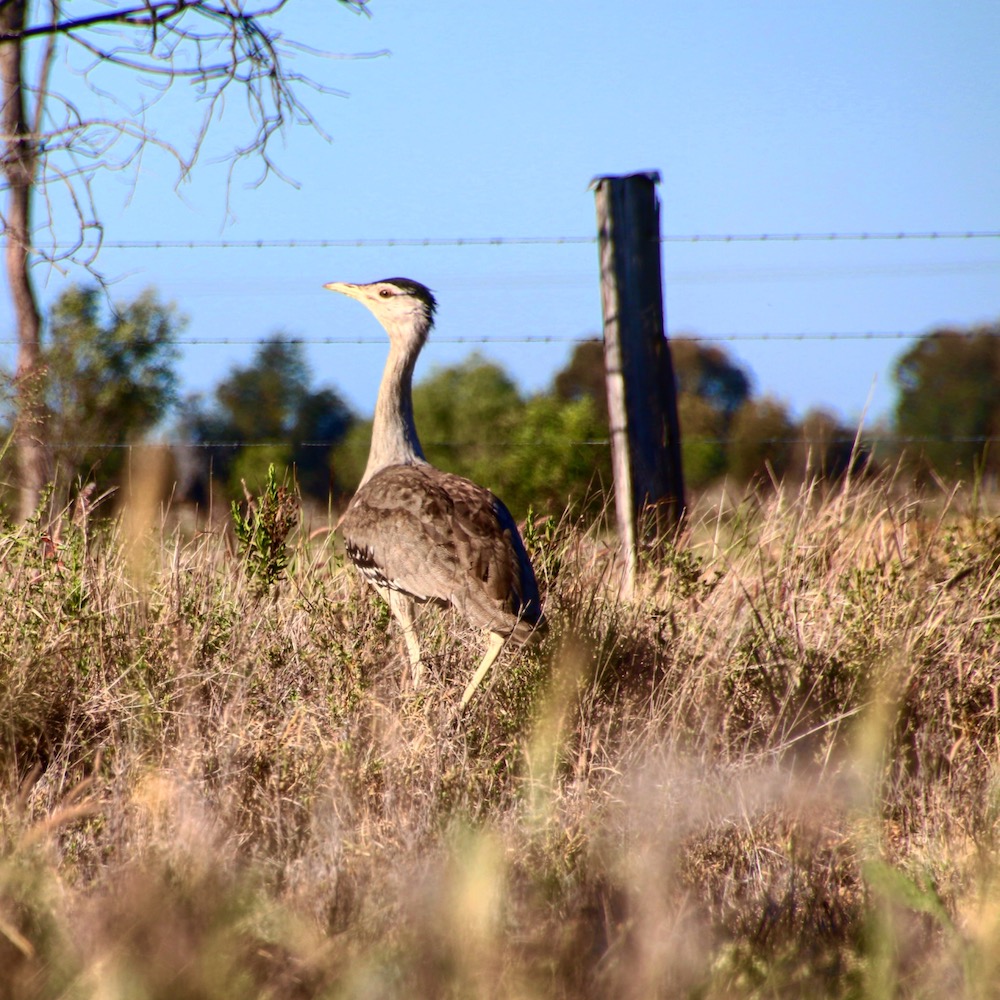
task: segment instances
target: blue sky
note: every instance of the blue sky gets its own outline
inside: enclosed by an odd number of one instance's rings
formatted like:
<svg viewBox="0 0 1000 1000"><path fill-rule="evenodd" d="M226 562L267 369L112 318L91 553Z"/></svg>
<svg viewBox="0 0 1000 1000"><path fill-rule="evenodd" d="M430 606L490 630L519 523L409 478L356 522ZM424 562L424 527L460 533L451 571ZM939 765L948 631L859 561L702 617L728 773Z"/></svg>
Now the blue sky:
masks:
<svg viewBox="0 0 1000 1000"><path fill-rule="evenodd" d="M236 186L230 194L234 219L226 222L224 169L205 161L176 196L168 163L151 155L130 203L120 179L110 178L99 190L107 240L310 240L592 236L595 230L592 176L659 169L663 234L1000 230L1000 75L996 59L1000 2L781 2L640 0L618 5L579 0L523 5L496 2L420 5L372 0L367 18L326 0L294 0L280 22L287 36L336 53L392 52L377 59L324 61L317 72L348 95L311 102L333 142L301 129L289 134L278 160L299 185ZM362 414L372 410L384 353L377 325L361 307L322 290L323 282L406 275L432 286L440 301L437 338L583 337L601 328L596 249L594 244L511 245L493 246L139 250L105 249L99 263L123 299L152 284L191 319L185 337L258 339L280 330L299 337L371 337L373 345L310 345L316 383L333 385ZM940 324L968 324L1000 318L1000 239L950 241L664 244L663 259L668 328L708 336L926 331ZM746 339L726 348L752 371L756 393L775 395L799 414L818 404L856 421L871 393L871 415L887 412L893 402L890 368L906 341L795 342ZM543 389L569 355L572 345L497 343L479 349L505 366L525 390ZM209 390L234 365L249 362L253 346L187 346L180 368L186 390ZM471 346L431 340L417 373L464 358ZM36 271L47 302L75 278ZM216 136L221 146L236 131L232 114ZM187 127L179 109L170 130Z"/></svg>

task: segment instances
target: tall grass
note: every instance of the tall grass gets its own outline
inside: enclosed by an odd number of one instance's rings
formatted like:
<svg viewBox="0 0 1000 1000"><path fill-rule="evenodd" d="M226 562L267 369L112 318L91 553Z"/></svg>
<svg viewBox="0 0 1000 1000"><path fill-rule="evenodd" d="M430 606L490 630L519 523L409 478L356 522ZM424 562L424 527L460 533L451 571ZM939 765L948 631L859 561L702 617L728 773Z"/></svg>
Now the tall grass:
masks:
<svg viewBox="0 0 1000 1000"><path fill-rule="evenodd" d="M506 656L457 729L449 721L482 639L446 614L429 613L419 625L430 655L429 685L416 695L399 693L406 656L388 614L343 563L327 524L301 525L286 545L236 545L222 525L167 529L152 513L154 491L136 489L128 515L105 521L81 502L46 530L40 522L0 533L0 998L463 997L986 997L1000 994L1000 783L1000 520L961 495L921 497L880 479L822 494L817 487L701 504L682 539L648 555L637 598L622 600L613 549L571 519L527 526L553 629L541 649ZM267 553L288 562L267 575Z"/></svg>

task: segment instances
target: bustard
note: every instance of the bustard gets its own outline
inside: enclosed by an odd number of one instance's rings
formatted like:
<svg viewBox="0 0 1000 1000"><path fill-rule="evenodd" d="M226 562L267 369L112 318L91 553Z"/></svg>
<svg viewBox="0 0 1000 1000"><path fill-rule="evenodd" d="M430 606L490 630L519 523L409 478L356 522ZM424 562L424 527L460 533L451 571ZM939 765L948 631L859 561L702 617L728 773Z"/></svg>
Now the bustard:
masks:
<svg viewBox="0 0 1000 1000"><path fill-rule="evenodd" d="M490 633L486 651L462 696L458 711L463 711L507 641L522 645L543 622L536 579L516 525L505 505L488 490L464 478L437 469L426 461L416 432L412 408L412 379L416 360L434 322L436 302L429 288L409 279L393 278L366 284L331 282L324 286L365 304L387 331L390 349L377 397L368 461L359 487L339 524L348 556L367 581L384 597L401 628L408 653L414 690L421 684L424 667L414 625L416 604L428 602L452 606L474 625Z"/></svg>

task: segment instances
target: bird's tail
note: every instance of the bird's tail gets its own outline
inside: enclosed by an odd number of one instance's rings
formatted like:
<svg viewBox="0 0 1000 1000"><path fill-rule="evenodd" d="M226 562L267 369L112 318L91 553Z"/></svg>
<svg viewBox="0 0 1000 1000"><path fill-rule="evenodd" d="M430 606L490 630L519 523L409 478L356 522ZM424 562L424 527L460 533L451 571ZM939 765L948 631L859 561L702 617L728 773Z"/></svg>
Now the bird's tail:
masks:
<svg viewBox="0 0 1000 1000"><path fill-rule="evenodd" d="M524 602L515 610L476 591L451 596L451 603L467 617L474 626L508 637L508 641L515 646L520 646L543 634L548 625L538 600L532 599Z"/></svg>

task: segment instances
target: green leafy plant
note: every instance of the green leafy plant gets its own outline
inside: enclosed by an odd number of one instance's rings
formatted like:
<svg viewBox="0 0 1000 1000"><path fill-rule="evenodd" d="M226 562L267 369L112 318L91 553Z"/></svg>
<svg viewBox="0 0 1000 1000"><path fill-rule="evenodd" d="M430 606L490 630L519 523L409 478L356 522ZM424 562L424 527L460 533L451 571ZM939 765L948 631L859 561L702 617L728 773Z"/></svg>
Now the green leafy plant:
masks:
<svg viewBox="0 0 1000 1000"><path fill-rule="evenodd" d="M267 481L262 492L256 497L252 496L244 483L245 503L233 501L231 507L233 524L241 555L249 577L256 582L260 590L267 591L283 577L288 561L286 540L297 519L299 502L293 492L277 483L274 463L268 467Z"/></svg>

